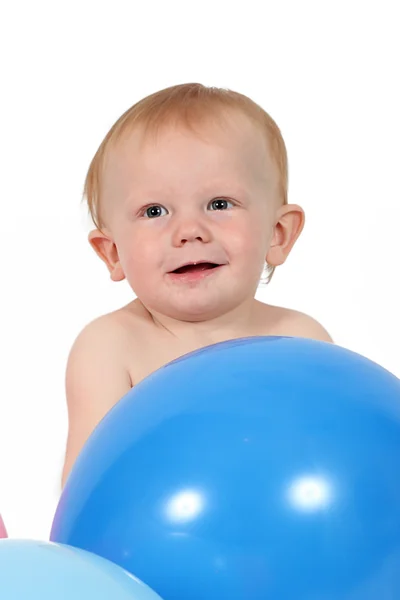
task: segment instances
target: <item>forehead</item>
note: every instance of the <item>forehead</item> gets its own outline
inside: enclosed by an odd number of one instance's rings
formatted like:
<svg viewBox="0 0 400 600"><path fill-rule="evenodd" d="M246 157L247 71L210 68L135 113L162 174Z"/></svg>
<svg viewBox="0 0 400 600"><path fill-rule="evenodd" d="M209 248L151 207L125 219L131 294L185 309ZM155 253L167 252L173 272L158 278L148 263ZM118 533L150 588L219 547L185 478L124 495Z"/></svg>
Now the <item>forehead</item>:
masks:
<svg viewBox="0 0 400 600"><path fill-rule="evenodd" d="M265 133L245 115L228 113L217 118L204 119L191 127L179 122L162 125L155 130L146 130L144 126L138 125L119 140L107 160L104 180L105 188L112 189L114 194L119 192L124 196L128 191L128 187L146 185L149 180L154 182L155 178L162 185L173 180L182 183L186 180L191 183L205 178L232 177L248 181L272 182L276 175Z"/></svg>

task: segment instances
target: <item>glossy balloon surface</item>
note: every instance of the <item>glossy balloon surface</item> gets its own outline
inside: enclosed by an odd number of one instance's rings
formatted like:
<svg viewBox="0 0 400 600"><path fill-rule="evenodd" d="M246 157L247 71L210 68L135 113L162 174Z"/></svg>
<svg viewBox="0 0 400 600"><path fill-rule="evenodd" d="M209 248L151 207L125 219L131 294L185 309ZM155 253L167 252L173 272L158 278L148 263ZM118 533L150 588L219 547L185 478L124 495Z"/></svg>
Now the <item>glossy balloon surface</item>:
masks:
<svg viewBox="0 0 400 600"><path fill-rule="evenodd" d="M400 379L362 356L331 344L298 338L257 337L225 342L194 352L158 370L131 390L101 422L85 446L66 484L53 524L52 539L96 552L131 571L167 600L351 600L387 600L400 597Z"/></svg>

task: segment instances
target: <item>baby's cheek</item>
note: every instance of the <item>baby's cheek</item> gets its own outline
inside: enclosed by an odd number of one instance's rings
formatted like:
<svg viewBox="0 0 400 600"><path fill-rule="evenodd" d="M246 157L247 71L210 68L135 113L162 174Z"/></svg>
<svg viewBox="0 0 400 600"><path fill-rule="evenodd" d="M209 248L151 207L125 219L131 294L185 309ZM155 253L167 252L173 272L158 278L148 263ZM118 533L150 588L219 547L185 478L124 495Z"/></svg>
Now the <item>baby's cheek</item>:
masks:
<svg viewBox="0 0 400 600"><path fill-rule="evenodd" d="M266 237L265 228L260 223L254 222L246 222L235 227L230 228L229 234L229 238L232 249L236 252L256 254L260 251L260 247L265 243Z"/></svg>
<svg viewBox="0 0 400 600"><path fill-rule="evenodd" d="M158 249L156 244L152 244L146 243L136 243L131 245L129 249L125 252L124 259L125 270L132 276L136 278L146 277L148 278L150 273L153 272L160 260L160 252Z"/></svg>

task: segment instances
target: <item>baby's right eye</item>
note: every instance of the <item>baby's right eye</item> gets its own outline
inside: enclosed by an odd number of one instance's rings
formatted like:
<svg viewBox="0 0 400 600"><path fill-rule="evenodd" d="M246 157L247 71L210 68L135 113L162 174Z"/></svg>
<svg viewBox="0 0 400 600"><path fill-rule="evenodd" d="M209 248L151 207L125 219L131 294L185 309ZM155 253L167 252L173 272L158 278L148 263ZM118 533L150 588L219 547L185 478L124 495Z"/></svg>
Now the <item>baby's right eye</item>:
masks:
<svg viewBox="0 0 400 600"><path fill-rule="evenodd" d="M142 211L143 216L147 216L149 218L155 218L161 216L162 216L161 211L166 209L160 205L150 205L152 206L145 207Z"/></svg>

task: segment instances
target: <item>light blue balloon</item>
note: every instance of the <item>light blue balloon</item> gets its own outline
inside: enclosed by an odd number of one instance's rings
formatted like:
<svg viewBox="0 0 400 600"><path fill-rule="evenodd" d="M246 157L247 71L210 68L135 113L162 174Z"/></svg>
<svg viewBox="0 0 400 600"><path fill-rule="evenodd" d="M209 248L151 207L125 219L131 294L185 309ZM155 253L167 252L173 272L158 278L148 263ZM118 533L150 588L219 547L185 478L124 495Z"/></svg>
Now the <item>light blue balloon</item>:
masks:
<svg viewBox="0 0 400 600"><path fill-rule="evenodd" d="M159 596L147 586L120 567L108 560L86 551L65 545L41 541L0 539L0 598L6 600L161 600Z"/></svg>

